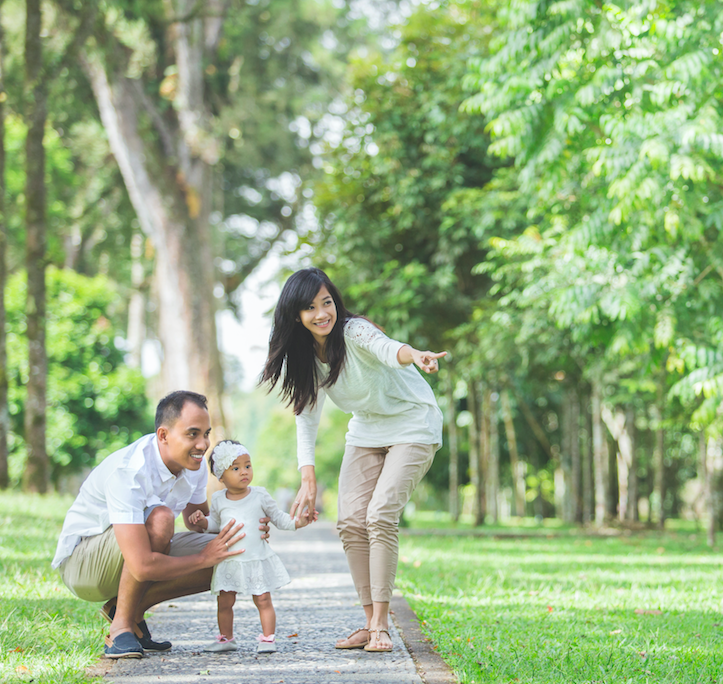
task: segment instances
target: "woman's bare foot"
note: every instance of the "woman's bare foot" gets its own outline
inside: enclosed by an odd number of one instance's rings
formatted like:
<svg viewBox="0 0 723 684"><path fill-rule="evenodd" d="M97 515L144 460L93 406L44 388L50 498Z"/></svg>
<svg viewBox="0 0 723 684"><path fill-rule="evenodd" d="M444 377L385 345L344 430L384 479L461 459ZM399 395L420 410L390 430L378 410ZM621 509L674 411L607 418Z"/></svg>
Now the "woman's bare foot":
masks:
<svg viewBox="0 0 723 684"><path fill-rule="evenodd" d="M369 642L369 630L366 628L361 628L356 630L346 638L340 639L336 642L335 648L340 649L353 649L365 647Z"/></svg>

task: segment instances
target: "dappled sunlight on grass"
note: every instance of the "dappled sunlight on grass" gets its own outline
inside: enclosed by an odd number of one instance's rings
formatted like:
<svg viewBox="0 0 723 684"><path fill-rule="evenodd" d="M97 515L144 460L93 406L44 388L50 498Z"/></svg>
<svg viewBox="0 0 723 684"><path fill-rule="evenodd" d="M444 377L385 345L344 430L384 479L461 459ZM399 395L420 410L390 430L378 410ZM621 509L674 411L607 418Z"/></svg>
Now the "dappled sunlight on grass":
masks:
<svg viewBox="0 0 723 684"><path fill-rule="evenodd" d="M574 682L723 682L723 589L720 578L723 555L709 551L697 536L647 533L635 538L574 538L508 539L432 536L402 538L397 586L405 593L439 652L446 658L464 684L491 682L569 683Z"/></svg>

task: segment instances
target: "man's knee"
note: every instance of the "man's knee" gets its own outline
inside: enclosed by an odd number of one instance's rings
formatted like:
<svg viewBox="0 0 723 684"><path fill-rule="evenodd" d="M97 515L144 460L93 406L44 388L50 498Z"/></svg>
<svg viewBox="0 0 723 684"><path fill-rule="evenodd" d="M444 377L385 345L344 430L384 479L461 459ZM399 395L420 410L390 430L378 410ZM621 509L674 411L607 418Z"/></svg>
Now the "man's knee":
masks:
<svg viewBox="0 0 723 684"><path fill-rule="evenodd" d="M175 520L172 510L165 506L157 506L149 514L145 524L150 540L152 550L156 552L167 553L171 539L174 533Z"/></svg>

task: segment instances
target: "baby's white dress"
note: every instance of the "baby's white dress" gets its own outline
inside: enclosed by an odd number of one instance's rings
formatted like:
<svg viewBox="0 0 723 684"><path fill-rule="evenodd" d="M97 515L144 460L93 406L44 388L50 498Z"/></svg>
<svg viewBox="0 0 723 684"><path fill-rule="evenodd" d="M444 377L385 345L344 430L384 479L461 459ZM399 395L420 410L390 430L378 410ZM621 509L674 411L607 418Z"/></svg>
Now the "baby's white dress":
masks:
<svg viewBox="0 0 723 684"><path fill-rule="evenodd" d="M245 548L245 552L227 559L215 566L210 591L217 595L222 591L259 595L276 589L290 582L290 577L278 556L271 548L268 542L262 539L258 521L263 517L268 517L277 528L287 530L296 530L295 521L286 513L281 510L264 487L251 486L249 494L241 500L227 500L225 489L212 494L208 524L208 532L218 532L233 518L237 523L245 523L242 531L246 533L245 537L230 547L230 550Z"/></svg>

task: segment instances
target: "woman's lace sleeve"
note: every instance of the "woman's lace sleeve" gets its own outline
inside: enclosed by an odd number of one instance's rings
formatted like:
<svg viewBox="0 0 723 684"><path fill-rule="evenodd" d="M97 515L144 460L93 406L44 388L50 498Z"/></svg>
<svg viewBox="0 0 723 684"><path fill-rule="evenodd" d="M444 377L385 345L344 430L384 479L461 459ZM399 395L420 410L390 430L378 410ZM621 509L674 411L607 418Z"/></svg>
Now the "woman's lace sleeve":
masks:
<svg viewBox="0 0 723 684"><path fill-rule="evenodd" d="M396 369L406 367L398 362L397 356L398 352L405 344L390 338L370 322L362 318L352 318L347 323L344 330L346 341L374 356L383 364Z"/></svg>

